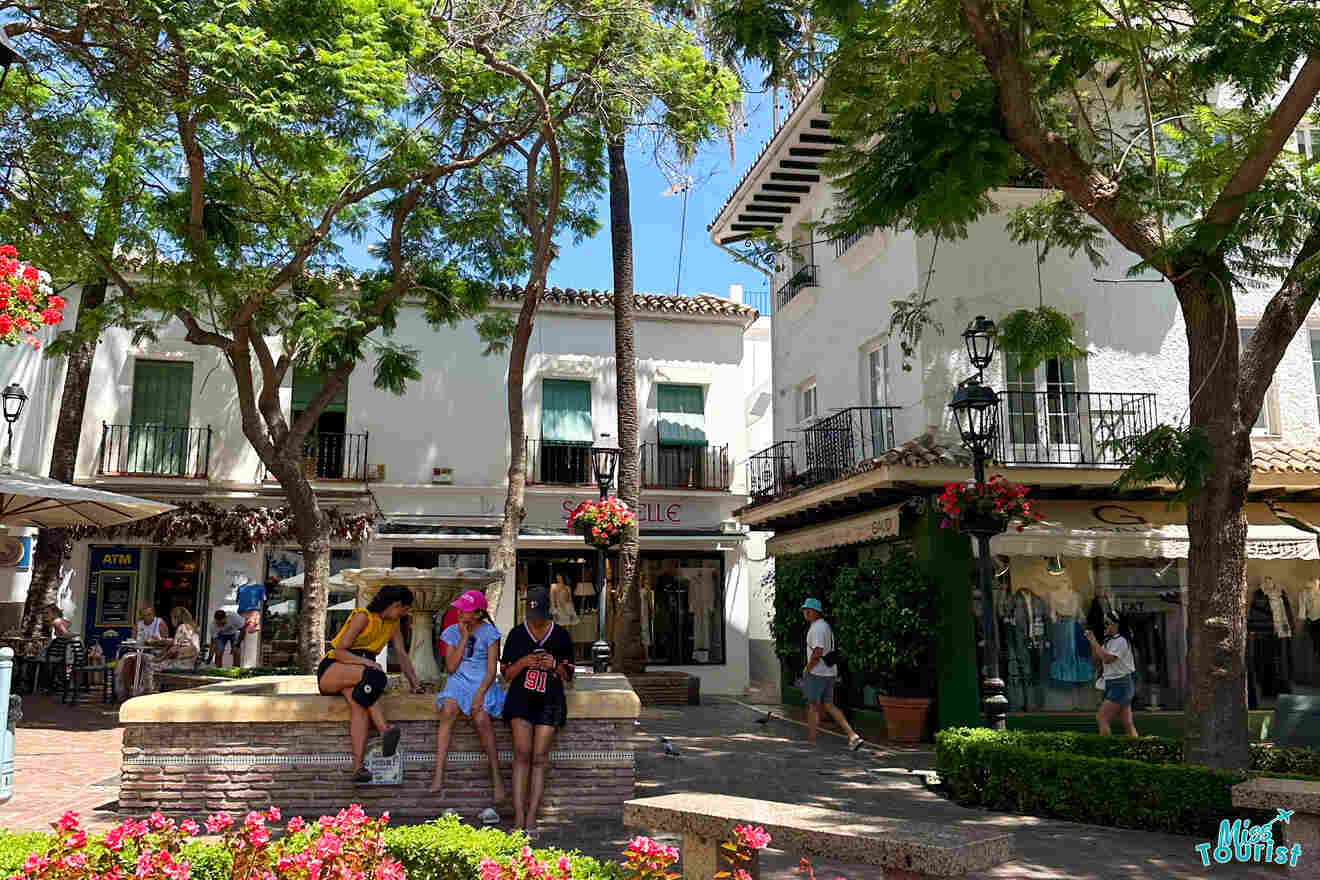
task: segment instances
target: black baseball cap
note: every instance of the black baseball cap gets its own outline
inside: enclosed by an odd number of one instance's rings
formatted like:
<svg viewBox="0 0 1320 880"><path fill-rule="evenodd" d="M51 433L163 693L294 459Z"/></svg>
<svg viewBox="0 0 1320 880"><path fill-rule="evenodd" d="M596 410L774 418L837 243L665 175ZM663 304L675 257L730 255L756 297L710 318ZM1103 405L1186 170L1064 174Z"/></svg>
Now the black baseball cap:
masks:
<svg viewBox="0 0 1320 880"><path fill-rule="evenodd" d="M548 590L539 587L528 590L525 601L525 619L538 621L548 619L550 615L550 600Z"/></svg>

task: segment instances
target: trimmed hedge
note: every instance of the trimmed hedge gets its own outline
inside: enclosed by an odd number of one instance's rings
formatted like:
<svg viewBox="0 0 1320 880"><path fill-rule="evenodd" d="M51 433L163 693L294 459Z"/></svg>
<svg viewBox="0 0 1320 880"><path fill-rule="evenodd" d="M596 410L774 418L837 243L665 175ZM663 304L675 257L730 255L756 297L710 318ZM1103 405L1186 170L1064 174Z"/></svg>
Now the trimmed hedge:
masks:
<svg viewBox="0 0 1320 880"><path fill-rule="evenodd" d="M226 667L204 666L198 669L195 674L205 676L232 679L244 679L258 677L300 674L300 670L294 667Z"/></svg>
<svg viewBox="0 0 1320 880"><path fill-rule="evenodd" d="M478 829L462 824L458 818L449 816L421 825L386 828L385 836L386 850L403 864L410 880L472 880L479 877L480 862L487 857L506 862L529 843L522 832L509 833L494 829ZM229 880L232 864L230 854L218 843L194 842L185 845L184 856L192 866L192 880ZM43 849L50 844L51 835L36 833L16 834L0 831L0 878L17 873L29 853ZM569 855L575 880L620 880L623 871L618 864L602 862L580 854L546 849L536 851L539 857L553 864L561 854Z"/></svg>
<svg viewBox="0 0 1320 880"><path fill-rule="evenodd" d="M936 765L941 778L957 803L1100 825L1213 836L1222 818L1247 816L1258 822L1268 817L1232 806L1231 787L1254 774L1180 764L1179 742L1155 737L1133 739L1069 733L1028 733L963 728L941 731L936 737Z"/></svg>

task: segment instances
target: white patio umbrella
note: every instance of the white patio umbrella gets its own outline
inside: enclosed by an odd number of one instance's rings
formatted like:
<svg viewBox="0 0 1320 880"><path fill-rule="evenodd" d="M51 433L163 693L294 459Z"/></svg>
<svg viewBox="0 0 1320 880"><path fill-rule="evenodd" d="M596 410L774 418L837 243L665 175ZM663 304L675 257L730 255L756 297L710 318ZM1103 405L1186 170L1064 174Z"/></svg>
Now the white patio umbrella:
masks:
<svg viewBox="0 0 1320 880"><path fill-rule="evenodd" d="M83 526L107 527L147 518L174 509L174 505L70 484L17 471L0 474L0 525L48 528Z"/></svg>
<svg viewBox="0 0 1320 880"><path fill-rule="evenodd" d="M280 581L281 586L300 588L304 587L304 573L299 573ZM346 585L340 573L332 574L328 581L329 586L334 587L342 587Z"/></svg>

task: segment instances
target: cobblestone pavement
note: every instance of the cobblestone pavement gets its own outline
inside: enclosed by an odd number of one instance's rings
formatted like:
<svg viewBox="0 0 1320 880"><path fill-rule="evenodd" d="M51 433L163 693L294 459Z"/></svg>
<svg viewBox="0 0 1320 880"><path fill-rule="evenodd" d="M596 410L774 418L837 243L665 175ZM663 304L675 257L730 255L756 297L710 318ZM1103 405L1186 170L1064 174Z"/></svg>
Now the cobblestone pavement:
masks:
<svg viewBox="0 0 1320 880"><path fill-rule="evenodd" d="M0 807L0 828L16 831L44 831L67 810L77 811L84 819L84 827L101 830L118 822L118 817L104 808L112 808L117 798L121 740L116 706L82 702L76 707L61 705L58 697L23 696L23 719L16 730L14 796Z"/></svg>
<svg viewBox="0 0 1320 880"><path fill-rule="evenodd" d="M638 797L680 792L723 793L917 821L998 828L1016 833L1017 860L977 876L977 880L1059 880L1076 877L1085 880L1187 880L1206 877L1279 878L1280 872L1243 866L1201 867L1189 837L1111 829L961 808L926 790L912 770L933 766L930 749L878 745L850 753L840 739L823 734L817 747L806 744L804 727L780 719L757 723L762 716L750 708L714 698L699 707L645 709L639 728L643 742L638 754ZM50 698L25 698L25 717L17 733L15 797L0 807L0 829L45 830L66 808L78 811L92 829L102 829L119 821L114 813L121 735L114 708L97 704L63 707ZM640 832L615 822L584 822L547 829L541 844L579 849L602 858L616 859L629 838ZM880 869L818 861L815 866L821 879L882 880ZM764 880L795 880L796 855L771 851L761 860ZM678 757L665 757L660 737L668 738L678 749ZM1290 876L1320 876L1299 870Z"/></svg>

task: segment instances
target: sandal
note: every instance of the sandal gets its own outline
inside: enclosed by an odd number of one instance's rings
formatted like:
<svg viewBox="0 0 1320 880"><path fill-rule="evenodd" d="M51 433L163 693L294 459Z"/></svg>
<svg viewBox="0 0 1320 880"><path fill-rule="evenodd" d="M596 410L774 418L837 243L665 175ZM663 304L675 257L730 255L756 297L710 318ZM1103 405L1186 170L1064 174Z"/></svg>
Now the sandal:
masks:
<svg viewBox="0 0 1320 880"><path fill-rule="evenodd" d="M500 818L496 810L492 807L488 807L481 812L478 817L484 825L491 826L499 824Z"/></svg>
<svg viewBox="0 0 1320 880"><path fill-rule="evenodd" d="M399 727L394 726L387 729L383 736L382 743L382 756L387 758L392 757L396 754L401 737L401 731Z"/></svg>
<svg viewBox="0 0 1320 880"><path fill-rule="evenodd" d="M372 780L372 775L364 766L352 774L351 781L355 784L369 784Z"/></svg>

